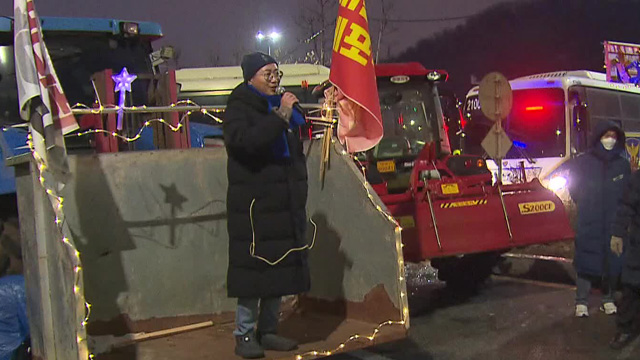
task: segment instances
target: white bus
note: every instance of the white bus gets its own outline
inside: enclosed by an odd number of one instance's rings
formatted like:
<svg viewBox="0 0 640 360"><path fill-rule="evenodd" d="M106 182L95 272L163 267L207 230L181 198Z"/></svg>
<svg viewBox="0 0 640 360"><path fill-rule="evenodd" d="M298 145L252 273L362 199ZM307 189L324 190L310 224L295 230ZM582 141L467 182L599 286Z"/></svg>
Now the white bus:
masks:
<svg viewBox="0 0 640 360"><path fill-rule="evenodd" d="M243 81L241 66L228 66L226 67L191 68L176 70L176 81L178 85L178 100L190 100L202 106L225 106L233 89ZM312 94L313 87L329 79L329 68L320 65L308 64L280 64L279 69L284 73L280 85L297 96L301 104L313 103L317 104L319 100ZM192 131L199 131L194 138L202 138L202 146L211 147L223 147L221 126L209 117L195 111L190 117ZM224 113L218 113L214 115L224 120Z"/></svg>
<svg viewBox="0 0 640 360"><path fill-rule="evenodd" d="M233 89L243 81L241 66L229 66L227 67L192 68L176 70L176 78L179 88L179 99L189 99L201 105L215 105L224 106ZM317 103L317 99L312 99L311 90L316 86L329 78L329 68L321 65L307 64L282 64L278 67L284 74L280 84L288 91L293 92L299 99L301 103Z"/></svg>
<svg viewBox="0 0 640 360"><path fill-rule="evenodd" d="M513 108L502 126L514 144L503 161L502 183L517 183L537 178L546 186L560 194L565 193L566 175L561 173L560 167L564 162L586 150L591 128L598 122L604 120L611 120L620 124L627 137L626 148L633 167L638 168L638 147L640 136L640 89L632 84L606 82L606 74L588 71L563 71L534 75L518 78L509 82L513 91ZM466 123L464 125L463 152L480 155L486 154L481 144L493 122L485 117L480 109L477 86L468 91L463 111ZM497 164L492 161L487 161L489 167L497 180Z"/></svg>

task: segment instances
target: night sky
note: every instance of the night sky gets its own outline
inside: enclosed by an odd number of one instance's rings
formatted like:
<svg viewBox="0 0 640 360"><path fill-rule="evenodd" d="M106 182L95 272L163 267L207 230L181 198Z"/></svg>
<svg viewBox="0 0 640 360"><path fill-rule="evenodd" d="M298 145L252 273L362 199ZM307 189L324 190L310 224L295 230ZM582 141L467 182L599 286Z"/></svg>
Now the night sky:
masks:
<svg viewBox="0 0 640 360"><path fill-rule="evenodd" d="M156 45L173 45L181 50L179 67L208 66L214 57L219 56L218 65L235 65L236 54L256 50L255 34L258 30L267 31L274 29L283 33L281 44L285 52L297 47L297 54L304 54L305 48L298 46L300 29L295 23L295 18L300 14L301 4L314 2L314 0L110 0L34 0L40 16L97 17L153 21L161 24L165 37ZM392 18L403 19L448 18L472 15L503 0L385 0L395 2ZM462 24L464 20L454 21L410 23L393 23L397 30L383 39L387 45L391 44L390 51L392 56L413 45L419 40L450 27ZM377 32L377 22L372 20L380 16L380 0L368 0L367 5L373 41ZM0 6L0 15L13 16L13 0L4 0ZM333 37L333 29L329 31Z"/></svg>

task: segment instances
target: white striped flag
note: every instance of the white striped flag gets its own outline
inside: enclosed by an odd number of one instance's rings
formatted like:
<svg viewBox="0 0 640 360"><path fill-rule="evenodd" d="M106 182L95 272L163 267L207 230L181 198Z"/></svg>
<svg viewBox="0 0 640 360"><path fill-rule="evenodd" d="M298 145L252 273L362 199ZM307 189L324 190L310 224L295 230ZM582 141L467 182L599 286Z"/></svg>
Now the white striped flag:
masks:
<svg viewBox="0 0 640 360"><path fill-rule="evenodd" d="M30 122L30 132L34 153L40 174L40 181L47 193L54 212L58 229L70 261L63 261L66 271L62 271L62 288L67 291L65 295L74 296L74 315L76 327L73 334L65 332L55 338L68 345L71 335L77 343L78 359L86 359L90 358L86 338L86 303L84 299L82 271L81 261L68 227L62 205L62 198L59 194L70 175L63 135L79 128L60 85L51 60L43 39L39 20L32 0L14 0L14 47L17 84L21 117ZM36 355L50 357L55 355L49 352L52 344L46 339L34 348L44 352ZM36 225L36 231L42 231L40 225ZM66 286L71 279L73 287ZM44 316L54 316L54 314L44 314ZM43 211L37 207L36 212Z"/></svg>
<svg viewBox="0 0 640 360"><path fill-rule="evenodd" d="M43 39L39 18L36 12L33 0L14 0L14 27L15 35L14 48L20 111L21 117L25 120L30 122L30 128L34 148L37 154L49 169L54 178L61 179L68 170L66 159L66 151L63 135L78 129L78 125L62 89Z"/></svg>

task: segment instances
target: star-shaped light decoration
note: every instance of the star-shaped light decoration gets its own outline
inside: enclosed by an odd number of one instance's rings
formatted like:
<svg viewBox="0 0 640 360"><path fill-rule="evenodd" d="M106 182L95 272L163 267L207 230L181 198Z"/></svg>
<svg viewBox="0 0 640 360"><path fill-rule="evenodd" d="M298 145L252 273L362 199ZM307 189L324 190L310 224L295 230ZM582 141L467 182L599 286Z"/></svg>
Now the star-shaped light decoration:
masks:
<svg viewBox="0 0 640 360"><path fill-rule="evenodd" d="M112 75L112 78L115 84L114 92L120 92L119 102L118 106L119 106L118 114L117 127L118 130L122 130L123 109L125 105L126 93L132 91L131 86L132 82L137 78L137 75L130 74L125 66L118 75Z"/></svg>

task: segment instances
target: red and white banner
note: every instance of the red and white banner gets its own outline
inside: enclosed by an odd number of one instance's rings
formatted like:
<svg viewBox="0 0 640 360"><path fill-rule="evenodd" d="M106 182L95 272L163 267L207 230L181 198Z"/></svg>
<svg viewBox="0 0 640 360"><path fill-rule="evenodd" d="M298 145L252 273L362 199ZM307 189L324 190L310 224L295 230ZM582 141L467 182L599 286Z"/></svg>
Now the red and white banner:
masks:
<svg viewBox="0 0 640 360"><path fill-rule="evenodd" d="M79 128L60 85L43 39L39 20L32 0L14 0L14 45L16 76L21 117L29 122L34 155L38 165L40 183L47 194L55 216L61 242L67 251L60 274L63 278L64 293L73 298L74 303L71 309L75 316L75 334L74 338L77 342L78 359L89 359L89 353L85 325L87 317L83 288L82 265L78 252L68 228L59 193L63 188L69 176L69 171L63 135ZM41 356L48 354L48 350L40 349L44 353L36 354ZM38 349L51 344L39 343ZM47 236L52 236L51 230L47 230ZM41 231L40 226L36 224L36 231ZM71 299L63 299L66 304ZM65 333L62 338L68 339ZM36 214L42 211L38 208Z"/></svg>
<svg viewBox="0 0 640 360"><path fill-rule="evenodd" d="M383 135L383 128L375 74L366 8L364 0L339 0L339 8L333 47L332 63L330 73L330 81L338 90L337 100L340 117L338 128L338 138L346 147L348 152L354 152L365 151L377 145Z"/></svg>
<svg viewBox="0 0 640 360"><path fill-rule="evenodd" d="M30 123L33 146L46 165L52 165L51 170L55 171L66 165L66 154L63 135L78 129L78 125L60 85L48 52L43 40L40 22L32 0L14 0L14 24L15 38L14 45L16 73L21 117ZM52 160L56 164L49 164Z"/></svg>

